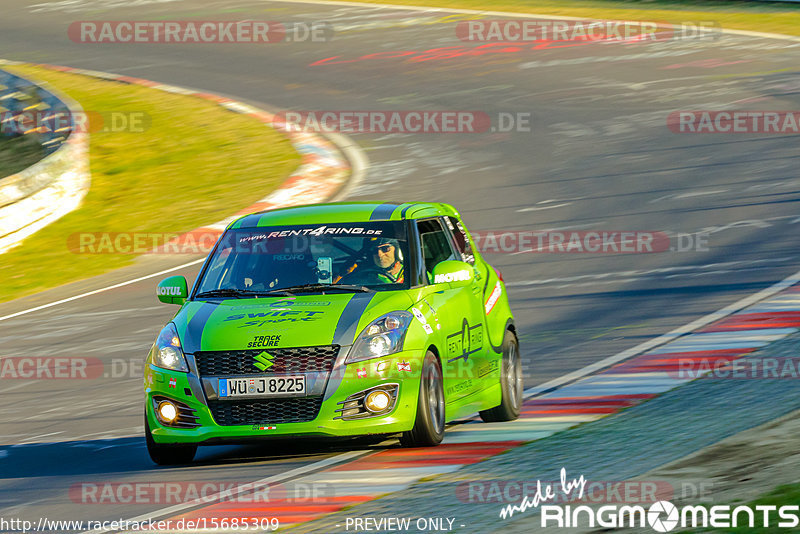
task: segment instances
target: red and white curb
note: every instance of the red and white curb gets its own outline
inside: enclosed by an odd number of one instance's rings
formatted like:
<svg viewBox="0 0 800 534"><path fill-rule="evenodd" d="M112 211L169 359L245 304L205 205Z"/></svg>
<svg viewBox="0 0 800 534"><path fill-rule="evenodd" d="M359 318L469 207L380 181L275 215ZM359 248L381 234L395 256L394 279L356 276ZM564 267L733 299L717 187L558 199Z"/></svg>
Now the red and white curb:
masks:
<svg viewBox="0 0 800 534"><path fill-rule="evenodd" d="M477 417L447 429L444 443L434 448L408 449L390 449L366 455L293 480L298 485L328 488L327 494L315 498L259 503L220 502L176 516L171 520L224 519L261 517L278 518L282 527L308 522L347 507L404 489L423 478L452 472L530 441L541 439L576 425L596 420L649 399L694 379L677 373L680 362L715 362L722 358L730 362L800 330L800 283L781 290L736 312L704 325L651 349L550 391L530 390L519 420L503 423L482 423Z"/></svg>
<svg viewBox="0 0 800 534"><path fill-rule="evenodd" d="M9 64L25 64L48 69L128 84L143 86L158 90L202 99L214 102L232 112L252 116L286 136L301 156L301 164L280 187L255 203L238 211L225 219L187 232L164 246L164 250L180 253L208 253L208 244L213 242L222 233L229 223L241 216L260 211L304 204L312 204L341 198L357 183L361 180L368 164L366 157L360 149L346 137L340 134L320 134L296 131L286 127L286 123L276 115L245 103L222 96L201 91L118 74L47 64L9 62Z"/></svg>

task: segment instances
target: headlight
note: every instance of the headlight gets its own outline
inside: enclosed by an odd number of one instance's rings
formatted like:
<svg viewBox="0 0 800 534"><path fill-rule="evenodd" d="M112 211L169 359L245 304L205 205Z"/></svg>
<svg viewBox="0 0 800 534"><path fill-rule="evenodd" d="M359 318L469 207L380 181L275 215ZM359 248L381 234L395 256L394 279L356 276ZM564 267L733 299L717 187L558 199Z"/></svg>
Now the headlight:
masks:
<svg viewBox="0 0 800 534"><path fill-rule="evenodd" d="M379 318L366 327L356 340L345 362L351 363L389 355L401 351L406 332L413 318L411 313L404 311L397 311L385 315Z"/></svg>
<svg viewBox="0 0 800 534"><path fill-rule="evenodd" d="M188 372L188 367L181 347L180 340L172 323L170 323L163 328L151 349L147 362L157 367L170 370Z"/></svg>

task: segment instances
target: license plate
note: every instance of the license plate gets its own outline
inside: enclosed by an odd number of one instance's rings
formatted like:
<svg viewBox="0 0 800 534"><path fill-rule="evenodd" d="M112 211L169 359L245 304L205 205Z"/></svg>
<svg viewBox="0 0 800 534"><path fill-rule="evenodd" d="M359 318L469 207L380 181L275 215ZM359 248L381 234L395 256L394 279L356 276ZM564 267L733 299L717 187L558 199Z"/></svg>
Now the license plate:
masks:
<svg viewBox="0 0 800 534"><path fill-rule="evenodd" d="M223 398L289 396L305 395L306 390L305 375L296 376L264 377L219 379L219 397Z"/></svg>

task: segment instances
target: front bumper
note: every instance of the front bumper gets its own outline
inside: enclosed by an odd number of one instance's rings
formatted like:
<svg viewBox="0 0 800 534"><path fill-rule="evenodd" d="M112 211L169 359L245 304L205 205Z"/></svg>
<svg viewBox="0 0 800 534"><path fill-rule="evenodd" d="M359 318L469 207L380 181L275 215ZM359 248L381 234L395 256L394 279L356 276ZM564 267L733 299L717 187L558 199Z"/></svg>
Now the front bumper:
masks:
<svg viewBox="0 0 800 534"><path fill-rule="evenodd" d="M145 368L146 417L154 440L159 443L187 443L210 444L298 436L322 436L339 437L406 432L413 427L419 393L422 358L418 352L405 351L385 357L344 365L344 359L349 347L342 347L331 373L307 373L307 397L283 398L247 399L247 404L276 402L274 410L254 412L247 424L221 424L220 407L226 408L225 403L240 402L218 398L217 378L199 378L194 360L189 355L190 373L163 370L148 364ZM392 409L381 415L347 419L342 416L344 403L348 398L366 390L381 386L391 389L396 384L396 397ZM185 405L195 417L196 428L183 428L162 424L155 415L153 397L158 399L166 398ZM307 419L300 422L283 422L299 419Z"/></svg>

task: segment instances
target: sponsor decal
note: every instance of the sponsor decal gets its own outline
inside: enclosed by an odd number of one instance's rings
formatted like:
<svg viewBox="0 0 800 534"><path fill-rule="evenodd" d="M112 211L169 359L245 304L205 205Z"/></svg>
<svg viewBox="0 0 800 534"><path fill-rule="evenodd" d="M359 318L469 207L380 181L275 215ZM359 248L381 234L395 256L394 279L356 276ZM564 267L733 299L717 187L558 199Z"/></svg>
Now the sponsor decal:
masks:
<svg viewBox="0 0 800 534"><path fill-rule="evenodd" d="M288 299L284 300L274 302L269 306L277 308L280 307L315 307L330 306L331 303L328 301L297 301Z"/></svg>
<svg viewBox="0 0 800 534"><path fill-rule="evenodd" d="M357 374L358 378L362 378L366 377L367 373L367 369L365 368L357 368Z"/></svg>
<svg viewBox="0 0 800 534"><path fill-rule="evenodd" d="M499 368L499 360L494 360L485 365L478 368L478 378L482 378L498 370Z"/></svg>
<svg viewBox="0 0 800 534"><path fill-rule="evenodd" d="M464 320L462 330L447 336L446 345L449 358L448 363L460 359L468 360L470 355L481 350L483 345L483 339L482 322L474 326L470 326L465 318Z"/></svg>
<svg viewBox="0 0 800 534"><path fill-rule="evenodd" d="M404 361L397 362L397 367L398 371L403 371L410 372L411 370L411 366L410 362L407 362L403 360Z"/></svg>
<svg viewBox="0 0 800 534"><path fill-rule="evenodd" d="M447 389L447 394L457 394L462 393L472 388L472 379L467 379L463 381L455 384Z"/></svg>
<svg viewBox="0 0 800 534"><path fill-rule="evenodd" d="M274 365L273 359L274 357L265 351L262 352L254 357L254 366L261 371L265 371Z"/></svg>
<svg viewBox="0 0 800 534"><path fill-rule="evenodd" d="M412 313L421 324L423 328L427 334L432 334L433 330L430 324L428 324L426 319L422 313L418 308L414 307L412 309Z"/></svg>
<svg viewBox="0 0 800 534"><path fill-rule="evenodd" d="M247 346L249 348L269 347L273 347L277 345L280 341L281 335L266 335L264 336L255 336L253 341L249 342Z"/></svg>
<svg viewBox="0 0 800 534"><path fill-rule="evenodd" d="M267 234L261 234L257 236L251 236L240 238L240 242L265 239L282 238L298 236L348 235L382 235L382 229L368 229L361 227L329 227L324 225L316 228L308 228L293 230L274 231Z"/></svg>
<svg viewBox="0 0 800 534"><path fill-rule="evenodd" d="M471 279L472 275L469 270L464 269L456 272L440 274L435 275L434 280L434 284L443 283L447 283L457 281L467 281Z"/></svg>
<svg viewBox="0 0 800 534"><path fill-rule="evenodd" d="M272 430L276 430L277 428L278 427L274 426L252 425L253 426L251 430L257 431Z"/></svg>
<svg viewBox="0 0 800 534"><path fill-rule="evenodd" d="M175 378L170 378L168 386L170 387L168 388L176 388L177 382Z"/></svg>
<svg viewBox="0 0 800 534"><path fill-rule="evenodd" d="M485 312L487 316L490 313L494 307L502 293L502 287L500 281L498 280L493 290L485 304Z"/></svg>
<svg viewBox="0 0 800 534"><path fill-rule="evenodd" d="M182 288L177 286L159 286L157 289L157 294L160 295L176 296L180 296Z"/></svg>

